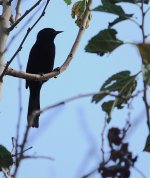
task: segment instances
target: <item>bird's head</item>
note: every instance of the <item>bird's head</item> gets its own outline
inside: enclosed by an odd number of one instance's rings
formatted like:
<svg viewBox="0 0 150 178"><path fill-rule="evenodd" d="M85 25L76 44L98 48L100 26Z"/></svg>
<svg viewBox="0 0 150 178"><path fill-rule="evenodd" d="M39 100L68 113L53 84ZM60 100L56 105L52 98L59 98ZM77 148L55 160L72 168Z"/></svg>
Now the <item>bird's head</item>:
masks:
<svg viewBox="0 0 150 178"><path fill-rule="evenodd" d="M51 28L45 28L40 31L39 32L37 36L37 40L44 41L45 41L45 40L49 42L51 39L51 41L54 40L54 39L56 36L58 34L64 31L57 31Z"/></svg>

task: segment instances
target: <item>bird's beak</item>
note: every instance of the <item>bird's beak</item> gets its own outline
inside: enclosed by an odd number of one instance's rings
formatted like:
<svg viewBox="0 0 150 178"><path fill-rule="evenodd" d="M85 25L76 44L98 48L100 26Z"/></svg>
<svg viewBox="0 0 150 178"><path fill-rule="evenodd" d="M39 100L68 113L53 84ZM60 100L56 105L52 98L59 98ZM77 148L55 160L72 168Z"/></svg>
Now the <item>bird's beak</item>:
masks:
<svg viewBox="0 0 150 178"><path fill-rule="evenodd" d="M55 33L56 35L63 32L64 31L55 31Z"/></svg>

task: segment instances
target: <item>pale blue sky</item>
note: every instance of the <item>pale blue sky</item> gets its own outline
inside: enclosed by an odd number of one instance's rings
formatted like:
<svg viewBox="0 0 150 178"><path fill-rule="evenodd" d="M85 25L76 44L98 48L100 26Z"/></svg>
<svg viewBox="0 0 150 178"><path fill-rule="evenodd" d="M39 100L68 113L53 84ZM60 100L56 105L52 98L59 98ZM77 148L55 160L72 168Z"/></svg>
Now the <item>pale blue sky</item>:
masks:
<svg viewBox="0 0 150 178"><path fill-rule="evenodd" d="M30 137L28 141L27 147L34 146L27 154L45 155L50 156L55 159L54 161L40 160L27 160L23 161L17 178L46 178L50 177L55 178L78 178L96 168L101 160L101 139L100 135L102 131L104 119L105 115L101 109L100 105L91 104L91 98L84 98L51 110L41 115L40 120L40 128L31 130ZM113 74L123 70L129 70L134 74L140 70L141 60L136 48L130 45L124 45L115 50L111 55L106 55L102 57L93 54L85 53L84 48L90 38L103 29L107 27L108 20L112 20L114 16L94 12L91 22L82 39L78 50L69 68L56 79L52 79L45 83L41 92L41 108L63 100L74 95L98 91L105 80ZM25 70L28 58L29 52L36 39L36 35L38 31L46 27L51 27L55 29L65 31L55 39L56 49L55 67L60 66L65 60L78 33L78 29L70 15L71 13L71 6L67 6L62 0L55 0L50 3L45 16L33 30L28 37L20 53L20 57L23 68ZM18 112L18 79L8 76L4 80L3 96L1 102L0 117L1 121L0 130L1 131L0 138L1 143L11 150L11 137L15 135ZM142 152L147 134L148 134L146 123L144 104L141 96L133 102L133 107L131 111L131 122L140 117L140 124L132 133L132 127L126 140L130 143L130 148L135 155L139 154L139 160L136 165L144 173L146 177L150 177L150 171L148 165L150 165L150 155ZM141 35L138 28L131 22L127 21L114 26L119 32L118 37L123 40L133 42L141 40ZM26 118L29 92L25 88L25 81L22 79L22 92L23 110L22 117L21 134L23 134L26 124ZM127 109L118 111L116 109L113 113L113 119L108 128L114 126L123 127L127 118ZM6 60L8 60L17 48L28 27L27 25L12 46L6 55ZM130 4L125 7L130 13L137 12L137 8ZM23 2L22 11L30 6L31 1ZM141 177L137 172L133 170L131 178ZM18 69L16 58L10 66ZM139 83L138 88L142 87L141 77L138 78ZM14 35L19 30L19 26L14 31ZM94 8L99 2L94 1ZM90 177L97 178L97 173ZM36 17L28 25L30 26ZM147 30L150 30L148 25ZM26 22L24 21L21 26Z"/></svg>

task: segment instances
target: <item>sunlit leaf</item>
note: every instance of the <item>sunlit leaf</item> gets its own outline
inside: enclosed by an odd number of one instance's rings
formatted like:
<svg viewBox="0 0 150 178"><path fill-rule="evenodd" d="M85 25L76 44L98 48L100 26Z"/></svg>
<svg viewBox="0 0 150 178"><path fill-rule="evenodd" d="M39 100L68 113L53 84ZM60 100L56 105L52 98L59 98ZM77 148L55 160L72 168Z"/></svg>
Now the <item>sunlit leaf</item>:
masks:
<svg viewBox="0 0 150 178"><path fill-rule="evenodd" d="M143 74L143 78L145 86L150 84L150 43L139 43L134 45L138 46L137 47L139 51L139 53L141 57L141 58L143 61L142 70Z"/></svg>
<svg viewBox="0 0 150 178"><path fill-rule="evenodd" d="M111 114L115 107L118 109L122 109L124 107L124 103L125 105L131 97L132 94L135 89L137 84L136 77L138 74L132 76L130 75L130 71L123 71L114 75L107 79L100 89L100 91L109 91L110 93L115 92L114 100L110 100L106 102L103 103L102 106L103 111L105 111L107 115L107 121L108 123L111 119ZM99 102L105 97L108 95L109 95L109 93L104 95L100 95L98 94L93 96L92 102L98 103Z"/></svg>
<svg viewBox="0 0 150 178"><path fill-rule="evenodd" d="M145 86L150 85L150 63L148 64L143 64L142 67L143 79Z"/></svg>
<svg viewBox="0 0 150 178"><path fill-rule="evenodd" d="M86 47L85 46L85 51L87 52L94 53L102 55L106 53L111 52L118 47L123 44L123 41L120 40L116 38L117 31L114 29L107 29L100 31L98 34L91 39L89 41Z"/></svg>
<svg viewBox="0 0 150 178"><path fill-rule="evenodd" d="M140 3L144 2L146 4L150 3L149 2L149 0L111 0L111 3L117 3L126 2L136 4L136 3ZM109 0L104 0L107 1Z"/></svg>
<svg viewBox="0 0 150 178"><path fill-rule="evenodd" d="M87 0L79 0L81 1L77 1L76 4L75 2L72 8L72 14L71 12L72 18L76 18L75 22L79 28L81 25L81 24L86 8L87 4ZM92 16L91 13L90 13L87 20L85 28L88 28L89 24L89 20L90 21Z"/></svg>
<svg viewBox="0 0 150 178"><path fill-rule="evenodd" d="M150 152L150 135L148 135L146 142L145 147L143 151Z"/></svg>
<svg viewBox="0 0 150 178"><path fill-rule="evenodd" d="M146 63L150 63L150 43L140 43L135 45L137 46L137 47L140 53L142 60Z"/></svg>
<svg viewBox="0 0 150 178"><path fill-rule="evenodd" d="M13 160L11 154L4 146L0 145L0 172L2 168L8 168L13 164Z"/></svg>

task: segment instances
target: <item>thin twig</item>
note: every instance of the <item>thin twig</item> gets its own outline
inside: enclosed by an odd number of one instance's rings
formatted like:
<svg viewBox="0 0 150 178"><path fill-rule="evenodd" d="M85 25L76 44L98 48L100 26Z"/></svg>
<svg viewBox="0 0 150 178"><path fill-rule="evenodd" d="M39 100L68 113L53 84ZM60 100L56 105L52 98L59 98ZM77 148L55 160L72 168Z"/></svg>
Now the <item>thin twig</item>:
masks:
<svg viewBox="0 0 150 178"><path fill-rule="evenodd" d="M65 100L59 102L55 104L51 105L47 107L46 107L40 111L39 110L40 114L48 110L59 106L62 105L66 104L75 100L83 98L90 97L94 95L95 95L99 94L98 95L102 94L103 95L107 95L115 97L118 97L118 95L116 95L107 90L108 91L94 92L96 93L92 92L94 93L81 94L71 97Z"/></svg>
<svg viewBox="0 0 150 178"><path fill-rule="evenodd" d="M22 147L20 149L20 153L18 158L16 158L16 162L15 171L14 169L13 177L16 177L20 164L21 160L22 161L24 154L23 156L24 152L24 148L27 141L27 140L29 133L30 127L28 126L27 125L26 129L22 143L20 147Z"/></svg>
<svg viewBox="0 0 150 178"><path fill-rule="evenodd" d="M19 138L20 126L21 122L22 110L22 82L19 78L18 94L19 93L18 99L19 101L19 111L17 124L16 133L16 146L15 155L17 155L19 151L18 152ZM23 69L22 68L22 66L20 62L20 57L18 53L18 61L17 59L18 62L19 70Z"/></svg>
<svg viewBox="0 0 150 178"><path fill-rule="evenodd" d="M30 147L24 150L23 151L23 154L24 153L29 150L33 148L34 147ZM12 154L12 157L15 157L21 154L22 154L22 153L18 153L16 154Z"/></svg>
<svg viewBox="0 0 150 178"><path fill-rule="evenodd" d="M40 0L37 2L29 9L18 19L17 20L8 30L8 32L12 31L26 16L31 12L34 10L32 9L34 9L40 4L42 0Z"/></svg>
<svg viewBox="0 0 150 178"><path fill-rule="evenodd" d="M7 62L5 67L0 77L0 80L2 80L4 75L5 75L6 72L9 66L16 56L22 49L22 47L25 41L29 34L36 25L45 14L45 11L50 1L51 0L47 0L47 2L40 16L39 17L31 27L29 28L28 29L25 36L24 37L18 48L14 54L8 62Z"/></svg>
<svg viewBox="0 0 150 178"><path fill-rule="evenodd" d="M16 166L14 172L13 177L16 177L20 164L24 156L25 145L26 145L30 129L30 127L31 126L27 125L24 135L22 142L22 144L20 146L20 154L18 158L16 160ZM45 13L45 11L50 1L51 0L47 0L47 2L41 14L34 24L33 24L31 28L29 28L25 36L20 45L18 49L21 48L22 48L22 46L27 37L30 32L35 26L44 15ZM13 59L12 57L11 59L8 63L8 65L5 65L8 67L12 61ZM17 55L19 51L18 52L13 55ZM3 76L5 73L6 72L3 72ZM6 66L5 69L6 70L7 70ZM2 75L1 77L3 77Z"/></svg>
<svg viewBox="0 0 150 178"><path fill-rule="evenodd" d="M47 111L48 110L59 106L64 105L75 100L83 98L90 97L94 95L102 95L115 97L120 98L122 97L119 95L114 94L107 90L105 91L96 92L84 94L80 94L69 98L58 102L52 105L46 107L40 110L34 111L31 116L31 120L30 118L31 122L30 124L31 126L34 119L36 116L37 115L42 114L42 113Z"/></svg>
<svg viewBox="0 0 150 178"><path fill-rule="evenodd" d="M150 120L149 105L147 99L147 89L145 89L143 95L143 100L145 105L147 120L147 125L150 133ZM142 36L143 40L143 45L145 42L146 37L145 32L144 25L145 19L144 4L144 0L142 0L141 5L141 12L142 20L140 28L141 27ZM147 84L143 79L144 88L147 88ZM143 59L142 61L144 61ZM144 63L143 64L144 66Z"/></svg>
<svg viewBox="0 0 150 178"><path fill-rule="evenodd" d="M97 171L98 171L99 167L96 168L89 173L81 177L84 178L88 178Z"/></svg>
<svg viewBox="0 0 150 178"><path fill-rule="evenodd" d="M122 135L122 139L123 141L126 136L128 131L131 126L131 124L128 120L126 123L126 126L121 130L123 131Z"/></svg>
<svg viewBox="0 0 150 178"><path fill-rule="evenodd" d="M140 26L140 25L137 21L132 18L128 18L128 20L132 22L138 26L139 28Z"/></svg>
<svg viewBox="0 0 150 178"><path fill-rule="evenodd" d="M102 162L104 163L105 162L105 158L104 145L104 135L107 124L107 120L106 122L107 119L105 117L103 129L101 135L102 144L101 148L102 156Z"/></svg>
<svg viewBox="0 0 150 178"><path fill-rule="evenodd" d="M37 115L44 113L42 112L46 112L46 111L59 106L64 105L75 100L84 98L89 97L96 95L112 96L113 97L122 99L127 100L131 98L137 97L140 93L144 91L145 90L136 91L138 92L128 98L125 97L117 94L115 94L112 92L108 90L104 90L106 91L95 92L83 94L80 94L69 98L58 102L52 105L48 106L44 108L39 111L39 110L33 112L31 116L31 124L30 122L31 126L34 119L36 116Z"/></svg>
<svg viewBox="0 0 150 178"><path fill-rule="evenodd" d="M145 18L144 5L144 0L142 0L141 5L141 14L142 18L141 27L140 25L142 34L143 42L144 44L145 42L145 35L144 26Z"/></svg>
<svg viewBox="0 0 150 178"><path fill-rule="evenodd" d="M16 141L14 137L12 137L12 147L11 154L13 154L13 153L16 148Z"/></svg>
<svg viewBox="0 0 150 178"><path fill-rule="evenodd" d="M83 19L82 18L82 22L77 36L74 44L73 45L71 50L67 58L64 63L60 68L60 73L61 73L66 70L66 69L69 65L72 60L77 49L80 41L85 30L87 22L87 20L91 12L90 10L92 5L92 0L89 0L86 6L86 8Z"/></svg>
<svg viewBox="0 0 150 178"><path fill-rule="evenodd" d="M23 30L23 28L24 30L31 21L37 14L39 11L40 10L41 10L44 4L43 2L39 7L38 9L37 7L37 9L32 15L24 24L19 30L20 31L15 32L17 33L15 34L11 37L10 41L7 46L3 53L7 53L5 52L9 49L13 42Z"/></svg>
<svg viewBox="0 0 150 178"><path fill-rule="evenodd" d="M16 14L15 21L17 21L21 16L20 10L21 4L21 0L18 0L16 7Z"/></svg>
<svg viewBox="0 0 150 178"><path fill-rule="evenodd" d="M10 21L9 19L11 26L14 22L15 24L15 21L12 13L10 19Z"/></svg>
<svg viewBox="0 0 150 178"><path fill-rule="evenodd" d="M86 24L88 17L91 12L90 9L91 9L92 1L93 0L89 0L87 6L86 5L86 10L84 14L83 20L82 21L81 26L79 30L76 38L70 51L68 56L65 61L59 69L60 70L55 70L50 73L46 74L43 76L42 76L35 74L30 74L23 72L19 72L13 69L11 69L7 67L7 70L5 70L5 75L10 75L14 77L17 77L29 80L38 80L42 81L43 80L47 80L56 76L65 71L69 65L73 58L77 50L77 49L82 37L85 30Z"/></svg>
<svg viewBox="0 0 150 178"><path fill-rule="evenodd" d="M9 170L6 168L1 168L2 171L5 177L6 178L12 178L10 174L9 175Z"/></svg>
<svg viewBox="0 0 150 178"><path fill-rule="evenodd" d="M150 11L150 7L147 7L149 8L145 11L145 15Z"/></svg>
<svg viewBox="0 0 150 178"><path fill-rule="evenodd" d="M133 168L142 176L140 177L146 178L146 177L141 170L140 171L137 167L133 166Z"/></svg>
<svg viewBox="0 0 150 178"><path fill-rule="evenodd" d="M46 156L31 156L33 155L29 156L31 155L29 155L23 156L23 159L46 159L47 160L54 161L54 158Z"/></svg>

